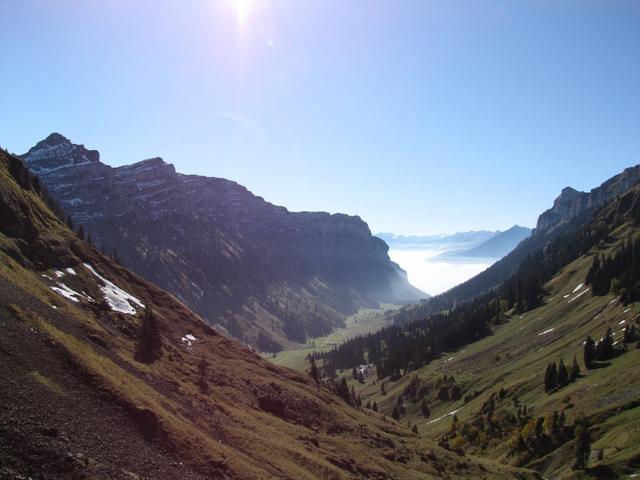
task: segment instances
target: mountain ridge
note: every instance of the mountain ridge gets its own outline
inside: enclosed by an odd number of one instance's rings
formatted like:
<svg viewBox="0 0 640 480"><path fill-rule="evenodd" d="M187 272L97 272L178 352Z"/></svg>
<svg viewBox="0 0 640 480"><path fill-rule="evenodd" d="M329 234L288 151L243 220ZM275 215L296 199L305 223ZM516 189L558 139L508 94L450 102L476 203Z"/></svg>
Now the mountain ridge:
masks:
<svg viewBox="0 0 640 480"><path fill-rule="evenodd" d="M640 164L631 167L605 181L589 193L579 192L569 187L565 188L556 199L553 206L541 214L531 235L520 243L514 250L482 272L469 280L443 293L418 304L402 308L404 314L411 310L415 310L409 317L416 318L449 309L456 304L471 300L494 288L515 273L519 265L531 254L559 236L581 229L602 205L640 183Z"/></svg>
<svg viewBox="0 0 640 480"><path fill-rule="evenodd" d="M147 279L170 291L222 331L266 351L278 350L281 346L305 341L307 337L323 335L342 324L344 317L363 307L375 306L380 302L406 302L423 298L424 294L409 284L405 273L388 258L386 243L372 236L366 223L358 217L322 212L289 212L285 207L275 206L232 180L177 173L174 166L157 157L114 168L101 162L97 151L74 144L60 134L52 134L21 156L30 168L39 177L54 199L76 224L82 226L94 243L110 253L115 251L123 263Z"/></svg>
<svg viewBox="0 0 640 480"><path fill-rule="evenodd" d="M503 257L513 250L519 243L530 235L532 230L526 227L522 227L518 225L514 225L508 229L500 232L478 245L466 250L459 250L443 253L433 258L433 260L460 259L499 259Z"/></svg>

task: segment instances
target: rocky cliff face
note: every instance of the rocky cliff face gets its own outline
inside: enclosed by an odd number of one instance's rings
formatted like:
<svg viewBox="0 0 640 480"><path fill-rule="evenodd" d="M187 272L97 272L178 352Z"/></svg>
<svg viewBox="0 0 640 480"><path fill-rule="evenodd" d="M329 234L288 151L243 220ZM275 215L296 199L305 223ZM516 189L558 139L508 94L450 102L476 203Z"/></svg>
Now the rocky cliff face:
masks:
<svg viewBox="0 0 640 480"><path fill-rule="evenodd" d="M559 226L568 222L590 209L600 207L612 199L628 190L640 181L640 164L626 169L621 173L613 177L589 192L580 192L570 187L565 187L554 202L553 207L541 214L537 222L536 233L545 232L549 233Z"/></svg>
<svg viewBox="0 0 640 480"><path fill-rule="evenodd" d="M274 348L272 340L280 344L304 341L307 337L325 334L342 323L344 317L359 308L383 302L402 302L419 299L423 294L409 284L403 271L388 258L386 243L372 236L366 223L357 217L319 212L289 212L286 208L272 205L237 183L225 179L181 174L159 157L116 168L100 163L98 152L74 144L59 134L52 134L22 156L31 170L38 175L63 210L90 235L95 244L110 253L116 251L123 264L175 295L213 324L233 335L264 350Z"/></svg>

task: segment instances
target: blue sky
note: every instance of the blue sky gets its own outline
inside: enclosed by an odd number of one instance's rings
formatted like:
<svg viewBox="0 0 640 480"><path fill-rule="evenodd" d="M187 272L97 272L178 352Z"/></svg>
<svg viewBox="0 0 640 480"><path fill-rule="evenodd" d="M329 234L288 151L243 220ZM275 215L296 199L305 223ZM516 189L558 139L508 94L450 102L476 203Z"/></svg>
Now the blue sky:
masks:
<svg viewBox="0 0 640 480"><path fill-rule="evenodd" d="M103 162L119 165L159 155L182 171L234 179L270 201L295 210L323 210L361 215L374 231L421 234L485 228L506 228L515 223L530 226L566 184L587 190L626 167L640 162L640 1L437 1L327 0L320 1L244 0L194 1L0 0L0 144L19 154L54 130L101 152Z"/></svg>

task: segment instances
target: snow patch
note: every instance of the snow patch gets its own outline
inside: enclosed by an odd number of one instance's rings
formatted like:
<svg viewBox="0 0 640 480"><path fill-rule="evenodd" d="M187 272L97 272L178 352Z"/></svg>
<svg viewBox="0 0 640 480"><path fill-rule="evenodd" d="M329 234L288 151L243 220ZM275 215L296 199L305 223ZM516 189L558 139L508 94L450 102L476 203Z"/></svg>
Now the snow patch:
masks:
<svg viewBox="0 0 640 480"><path fill-rule="evenodd" d="M49 287L54 291L64 297L76 303L77 303L83 298L87 298L83 295L71 289L62 283L58 282L56 287Z"/></svg>
<svg viewBox="0 0 640 480"><path fill-rule="evenodd" d="M631 309L632 308L628 308L624 310L623 313L625 313L625 314L629 312Z"/></svg>
<svg viewBox="0 0 640 480"><path fill-rule="evenodd" d="M190 334L186 334L180 339L189 346L190 346L193 344L191 343L196 341L196 337L194 335Z"/></svg>
<svg viewBox="0 0 640 480"><path fill-rule="evenodd" d="M56 277L60 278L64 276L65 275L64 272L57 270L53 273L55 273Z"/></svg>
<svg viewBox="0 0 640 480"><path fill-rule="evenodd" d="M66 272L72 275L76 275L76 273L74 269L70 267L69 267L65 269Z"/></svg>
<svg viewBox="0 0 640 480"><path fill-rule="evenodd" d="M555 328L551 328L549 329L548 329L537 334L537 336L541 336L549 333L555 330L553 329Z"/></svg>
<svg viewBox="0 0 640 480"><path fill-rule="evenodd" d="M626 323L626 320L622 320L617 324L622 325Z"/></svg>
<svg viewBox="0 0 640 480"><path fill-rule="evenodd" d="M457 408L459 409L456 409L429 422L427 423L430 424L434 423L448 416L452 416L454 415L461 410L461 408Z"/></svg>
<svg viewBox="0 0 640 480"><path fill-rule="evenodd" d="M581 284L577 285L571 293L575 293L581 289L582 289L584 285L583 283L579 283Z"/></svg>
<svg viewBox="0 0 640 480"><path fill-rule="evenodd" d="M589 288L586 289L576 295L572 298L568 300L568 303L570 303L574 301L586 293L591 289Z"/></svg>
<svg viewBox="0 0 640 480"><path fill-rule="evenodd" d="M140 300L117 286L97 273L89 264L85 263L83 265L92 273L104 283L104 286L99 286L107 302L113 311L129 314L135 314L137 310L131 305L134 304L144 309L144 305Z"/></svg>

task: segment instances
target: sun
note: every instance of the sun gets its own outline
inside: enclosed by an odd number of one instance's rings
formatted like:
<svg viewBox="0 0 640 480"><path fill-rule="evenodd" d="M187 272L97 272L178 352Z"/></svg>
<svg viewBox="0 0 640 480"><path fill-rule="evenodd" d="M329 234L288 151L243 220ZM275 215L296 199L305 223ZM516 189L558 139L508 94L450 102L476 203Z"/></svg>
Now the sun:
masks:
<svg viewBox="0 0 640 480"><path fill-rule="evenodd" d="M239 28L244 28L251 12L253 0L231 0L232 3L236 12L237 21Z"/></svg>

